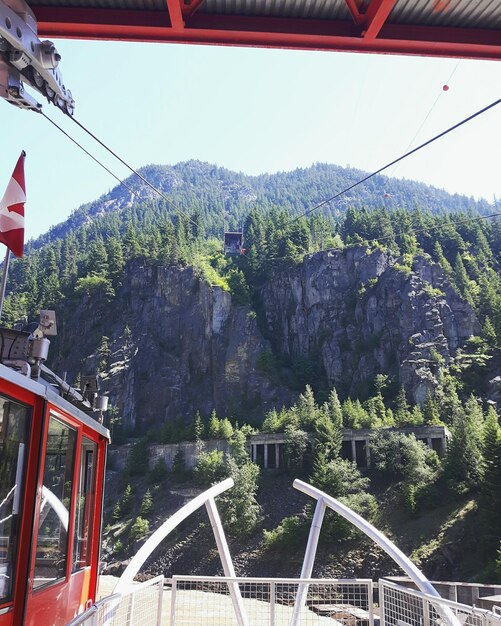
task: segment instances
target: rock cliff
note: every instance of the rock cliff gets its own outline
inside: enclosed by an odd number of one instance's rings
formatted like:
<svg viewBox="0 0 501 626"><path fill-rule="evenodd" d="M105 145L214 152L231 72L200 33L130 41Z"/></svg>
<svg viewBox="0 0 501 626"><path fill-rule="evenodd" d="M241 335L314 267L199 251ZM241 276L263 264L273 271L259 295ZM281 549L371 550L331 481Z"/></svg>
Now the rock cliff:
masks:
<svg viewBox="0 0 501 626"><path fill-rule="evenodd" d="M274 376L262 366L263 356L272 353L280 367L313 362L315 375L327 385L336 385L342 393L361 394L377 373L388 373L408 390L409 397L420 403L435 383L439 363L448 361L456 349L470 336L479 332L479 325L469 304L458 296L445 280L439 267L419 257L410 270L381 249L369 253L362 247L319 253L308 257L299 265L275 273L256 295L260 304L258 316L247 307L233 304L230 294L208 284L190 268L168 267L135 262L128 267L123 285L112 300L99 302L85 298L62 319L52 366L59 371L67 371L70 377L100 369L112 403L118 406L128 427L144 430L152 424L177 419L189 421L197 410L206 415L215 407L219 415L230 415L242 420L260 419L270 407L294 402L297 392L286 387L281 376Z"/></svg>
<svg viewBox="0 0 501 626"><path fill-rule="evenodd" d="M410 397L419 404L425 400L427 391L436 384L437 369L442 362L448 363L455 351L469 337L481 331L472 307L456 293L446 281L439 266L418 256L411 269L403 266L387 252L379 250L367 254L363 247L314 254L301 265L278 274L263 289L261 294L266 320L266 333L271 339L274 351L293 360L312 356L320 362L329 386L334 385L345 394L361 395L377 373L388 374L405 387Z"/></svg>

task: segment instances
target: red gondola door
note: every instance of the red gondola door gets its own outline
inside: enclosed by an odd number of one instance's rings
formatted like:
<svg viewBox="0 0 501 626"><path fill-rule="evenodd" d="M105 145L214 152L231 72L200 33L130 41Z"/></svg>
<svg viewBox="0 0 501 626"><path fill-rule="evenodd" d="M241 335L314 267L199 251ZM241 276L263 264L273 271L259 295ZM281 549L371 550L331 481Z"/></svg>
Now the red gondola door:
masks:
<svg viewBox="0 0 501 626"><path fill-rule="evenodd" d="M94 599L99 555L100 515L100 500L102 493L102 480L97 480L104 470L105 441L103 437L84 424L75 420L69 415L51 406L47 416L38 488L30 572L27 591L24 625L29 626L63 626L84 609L89 600Z"/></svg>
<svg viewBox="0 0 501 626"><path fill-rule="evenodd" d="M38 461L38 455L43 407L43 400L21 387L0 377L0 626L16 626L22 622L28 568Z"/></svg>

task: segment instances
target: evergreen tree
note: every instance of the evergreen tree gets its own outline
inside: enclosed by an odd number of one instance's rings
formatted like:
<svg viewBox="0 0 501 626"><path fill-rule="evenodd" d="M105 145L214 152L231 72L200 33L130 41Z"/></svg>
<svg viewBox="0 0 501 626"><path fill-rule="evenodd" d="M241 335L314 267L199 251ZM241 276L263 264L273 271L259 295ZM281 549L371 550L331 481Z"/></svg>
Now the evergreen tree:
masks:
<svg viewBox="0 0 501 626"><path fill-rule="evenodd" d="M220 425L220 421L217 417L216 411L217 410L213 409L209 420L208 427L208 438L212 439L221 437Z"/></svg>
<svg viewBox="0 0 501 626"><path fill-rule="evenodd" d="M482 446L484 461L484 471L480 486L479 506L482 523L482 543L485 549L490 553L498 547L501 539L501 431L495 409L491 406L488 411L485 423Z"/></svg>
<svg viewBox="0 0 501 626"><path fill-rule="evenodd" d="M319 414L319 410L314 398L312 388L307 384L304 393L300 394L297 405L297 411L300 427L308 431L313 428Z"/></svg>
<svg viewBox="0 0 501 626"><path fill-rule="evenodd" d="M401 386L395 401L395 409L393 415L397 426L402 426L409 423L410 419L409 404L408 406L405 390L403 386Z"/></svg>
<svg viewBox="0 0 501 626"><path fill-rule="evenodd" d="M423 406L423 415L425 423L431 425L438 425L442 424L440 418L440 414L437 405L432 396L430 390L428 390L425 402Z"/></svg>
<svg viewBox="0 0 501 626"><path fill-rule="evenodd" d="M480 448L478 426L473 420L471 414L462 409L455 414L451 429L452 436L448 444L445 465L445 476L451 489L459 493L465 492L478 487L480 483L482 472L482 456Z"/></svg>

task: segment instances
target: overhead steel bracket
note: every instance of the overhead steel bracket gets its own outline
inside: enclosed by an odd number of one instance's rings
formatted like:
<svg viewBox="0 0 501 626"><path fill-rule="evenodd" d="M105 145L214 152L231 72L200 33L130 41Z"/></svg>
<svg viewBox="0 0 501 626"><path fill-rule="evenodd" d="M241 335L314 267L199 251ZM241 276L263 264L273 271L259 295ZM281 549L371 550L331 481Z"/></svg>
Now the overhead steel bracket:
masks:
<svg viewBox="0 0 501 626"><path fill-rule="evenodd" d="M70 90L65 87L58 65L61 58L53 43L47 40L41 41L37 35L37 22L33 13L24 0L0 0L0 96L18 107L40 112L42 106L26 92L23 82L44 96L49 101L69 115L73 114L75 104Z"/></svg>

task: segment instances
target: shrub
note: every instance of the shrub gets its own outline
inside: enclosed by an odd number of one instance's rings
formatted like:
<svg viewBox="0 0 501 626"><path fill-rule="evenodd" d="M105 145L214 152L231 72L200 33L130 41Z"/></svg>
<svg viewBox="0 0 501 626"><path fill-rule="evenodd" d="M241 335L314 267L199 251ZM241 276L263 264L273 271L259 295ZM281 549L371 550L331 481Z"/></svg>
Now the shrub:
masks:
<svg viewBox="0 0 501 626"><path fill-rule="evenodd" d="M74 292L76 296L81 297L97 298L109 301L114 298L115 294L111 281L103 276L99 275L91 274L90 275L80 278L76 281Z"/></svg>
<svg viewBox="0 0 501 626"><path fill-rule="evenodd" d="M222 478L224 475L224 471L223 452L215 450L209 453L202 452L198 458L194 471L195 480L201 484L211 484Z"/></svg>
<svg viewBox="0 0 501 626"><path fill-rule="evenodd" d="M160 458L155 464L153 468L149 474L149 481L153 484L159 484L164 481L167 477L169 472L166 464L164 459Z"/></svg>
<svg viewBox="0 0 501 626"><path fill-rule="evenodd" d="M371 455L374 467L382 473L400 479L411 481L415 484L425 484L435 479L441 466L436 452L428 448L424 443L417 441L414 435L408 435L392 432L394 433L378 433L371 439Z"/></svg>
<svg viewBox="0 0 501 626"><path fill-rule="evenodd" d="M131 528L129 533L129 537L132 542L138 541L144 538L148 534L149 530L149 521L139 516L135 521Z"/></svg>
<svg viewBox="0 0 501 626"><path fill-rule="evenodd" d="M285 517L278 526L270 531L264 530L263 534L264 544L267 549L273 548L286 549L295 548L304 543L308 532L308 524L305 518L300 518L297 516Z"/></svg>

